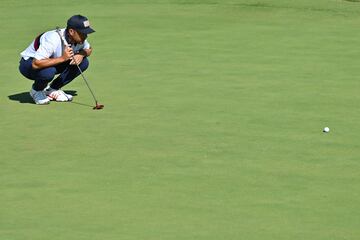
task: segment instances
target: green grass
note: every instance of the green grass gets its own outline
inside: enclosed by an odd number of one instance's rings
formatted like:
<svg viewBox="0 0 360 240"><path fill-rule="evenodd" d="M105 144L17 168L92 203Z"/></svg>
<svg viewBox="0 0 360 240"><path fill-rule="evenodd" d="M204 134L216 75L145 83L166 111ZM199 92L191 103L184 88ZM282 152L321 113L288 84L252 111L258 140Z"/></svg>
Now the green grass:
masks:
<svg viewBox="0 0 360 240"><path fill-rule="evenodd" d="M16 1L4 0L0 2L1 41L0 86L0 239L9 240L36 239L70 240L115 239L133 240L248 239L325 239L358 239L360 232L360 183L360 126L359 121L360 3L337 0L301 0L297 1L273 0L156 0L112 0L79 2L69 1ZM104 110L91 111L92 98L80 77L64 88L78 93L73 103L52 103L46 107L29 103L28 91L32 83L17 72L20 52L42 31L64 25L68 17L76 13L86 14L97 32L88 38L94 49L86 75ZM321 133L325 125L331 128L330 134Z"/></svg>

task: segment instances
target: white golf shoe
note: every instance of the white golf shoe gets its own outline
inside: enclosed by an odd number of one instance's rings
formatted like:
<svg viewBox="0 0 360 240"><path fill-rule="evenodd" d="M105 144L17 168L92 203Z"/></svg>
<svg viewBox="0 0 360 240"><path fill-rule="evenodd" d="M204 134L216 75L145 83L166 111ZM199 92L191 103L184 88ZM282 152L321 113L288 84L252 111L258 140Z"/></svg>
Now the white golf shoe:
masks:
<svg viewBox="0 0 360 240"><path fill-rule="evenodd" d="M51 87L47 87L45 90L45 95L46 93L47 97L50 101L53 100L60 102L72 101L73 97L72 95L68 94L67 94L63 91L59 89L60 90L52 89Z"/></svg>
<svg viewBox="0 0 360 240"><path fill-rule="evenodd" d="M50 102L50 101L46 95L44 91L36 91L32 88L31 87L30 94L33 99L35 103L40 105L49 104Z"/></svg>

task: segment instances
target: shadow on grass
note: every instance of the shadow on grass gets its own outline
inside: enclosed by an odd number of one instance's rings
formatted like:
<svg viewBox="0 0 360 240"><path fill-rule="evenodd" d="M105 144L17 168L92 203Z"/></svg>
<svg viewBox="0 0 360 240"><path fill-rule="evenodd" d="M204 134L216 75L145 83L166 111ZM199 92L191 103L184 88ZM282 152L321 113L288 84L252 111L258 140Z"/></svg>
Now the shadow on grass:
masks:
<svg viewBox="0 0 360 240"><path fill-rule="evenodd" d="M82 103L74 101L70 102L73 104L75 104L79 105L93 108L94 106L87 104Z"/></svg>
<svg viewBox="0 0 360 240"><path fill-rule="evenodd" d="M28 103L35 104L32 98L29 93L30 92L21 92L23 93L18 93L11 95L8 96L9 99L14 101L18 101L20 103Z"/></svg>

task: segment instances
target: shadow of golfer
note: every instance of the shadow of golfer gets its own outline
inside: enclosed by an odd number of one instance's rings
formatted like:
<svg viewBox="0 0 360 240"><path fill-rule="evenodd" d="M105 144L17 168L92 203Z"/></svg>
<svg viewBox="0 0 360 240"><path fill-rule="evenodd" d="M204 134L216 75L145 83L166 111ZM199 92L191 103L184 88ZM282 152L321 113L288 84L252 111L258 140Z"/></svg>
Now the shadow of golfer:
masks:
<svg viewBox="0 0 360 240"><path fill-rule="evenodd" d="M9 99L14 101L18 101L20 103L28 103L35 104L32 98L29 93L30 92L21 92L23 93L19 93L11 95L8 96Z"/></svg>
<svg viewBox="0 0 360 240"><path fill-rule="evenodd" d="M32 98L29 93L30 92L20 92L22 93L18 93L11 95L9 95L8 98L13 101L18 101L20 103L24 103L35 104ZM73 96L77 96L77 91L71 90L66 90L64 92Z"/></svg>

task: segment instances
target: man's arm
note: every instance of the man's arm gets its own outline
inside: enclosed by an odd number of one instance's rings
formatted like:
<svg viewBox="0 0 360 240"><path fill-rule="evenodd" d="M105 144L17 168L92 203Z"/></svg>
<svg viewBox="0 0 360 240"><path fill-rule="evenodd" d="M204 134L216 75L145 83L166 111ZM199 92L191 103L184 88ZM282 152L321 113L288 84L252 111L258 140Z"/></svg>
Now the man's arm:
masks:
<svg viewBox="0 0 360 240"><path fill-rule="evenodd" d="M90 56L92 52L92 48L91 47L87 49L83 49L78 53L84 57L86 57Z"/></svg>
<svg viewBox="0 0 360 240"><path fill-rule="evenodd" d="M49 58L38 60L40 59L33 59L32 64L32 68L35 69L40 69L48 67L54 66L67 61L70 60L73 55L73 51L72 48L68 47L65 47L64 52L62 56L57 58Z"/></svg>

